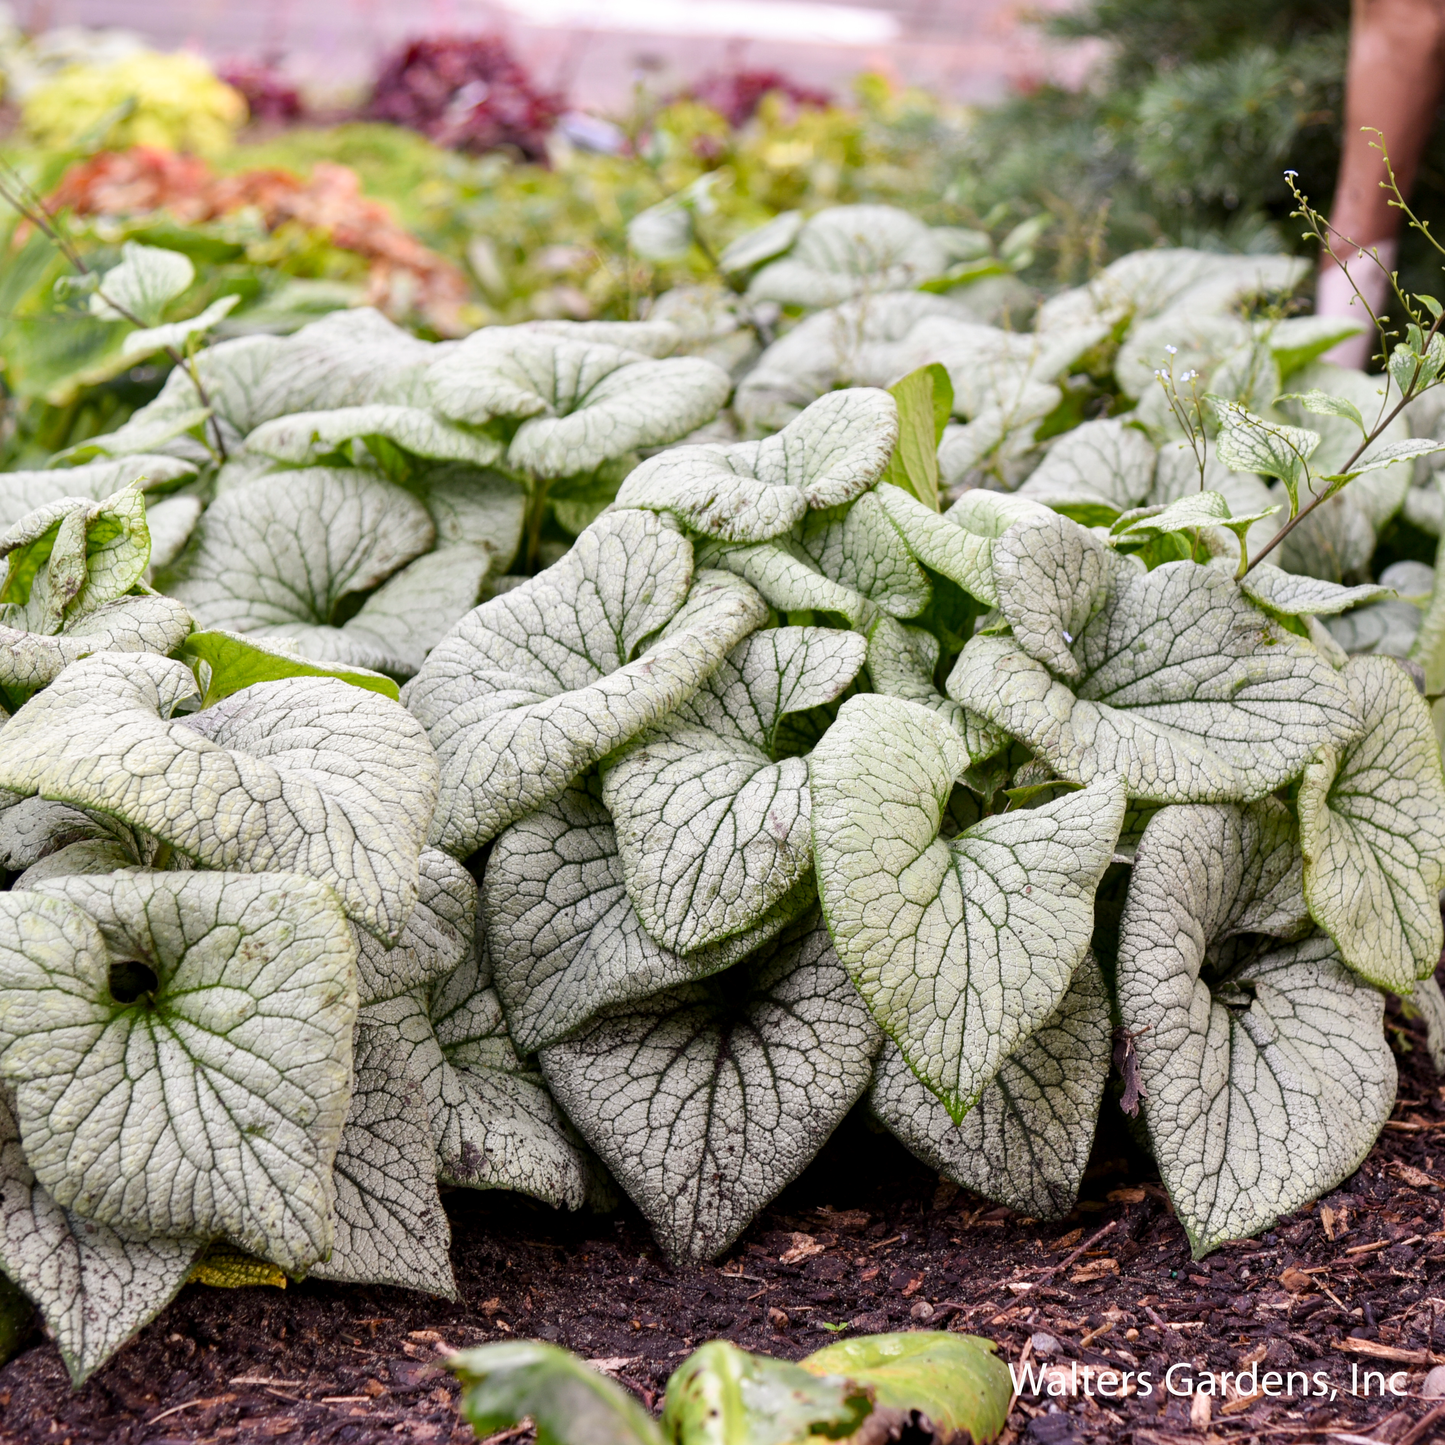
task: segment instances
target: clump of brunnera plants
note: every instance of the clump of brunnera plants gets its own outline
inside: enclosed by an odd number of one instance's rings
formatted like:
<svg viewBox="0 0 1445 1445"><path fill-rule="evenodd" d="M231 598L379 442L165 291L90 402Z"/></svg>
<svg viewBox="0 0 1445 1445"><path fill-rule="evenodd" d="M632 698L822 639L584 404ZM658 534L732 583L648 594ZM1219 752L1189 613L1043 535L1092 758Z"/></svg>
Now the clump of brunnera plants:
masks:
<svg viewBox="0 0 1445 1445"><path fill-rule="evenodd" d="M1382 1026L1385 990L1409 996L1445 1038L1438 895L1445 878L1445 788L1430 701L1445 674L1445 608L1425 563L1384 557L1380 536L1434 528L1439 307L1421 297L1377 377L1319 359L1354 326L1289 313L1298 262L1182 251L1139 252L1037 307L979 237L871 206L782 218L720 255L718 287L663 295L638 322L490 327L460 342L422 342L366 310L335 314L292 335L194 344L153 404L41 470L0 475L0 703L0 1267L39 1307L78 1381L161 1309L212 1250L242 1251L290 1274L454 1293L439 1185L514 1189L571 1209L627 1192L676 1262L718 1255L860 1105L948 1178L1034 1216L1063 1215L1076 1199L1118 1040L1123 1090L1197 1253L1263 1228L1351 1173L1390 1113L1396 1076Z"/></svg>

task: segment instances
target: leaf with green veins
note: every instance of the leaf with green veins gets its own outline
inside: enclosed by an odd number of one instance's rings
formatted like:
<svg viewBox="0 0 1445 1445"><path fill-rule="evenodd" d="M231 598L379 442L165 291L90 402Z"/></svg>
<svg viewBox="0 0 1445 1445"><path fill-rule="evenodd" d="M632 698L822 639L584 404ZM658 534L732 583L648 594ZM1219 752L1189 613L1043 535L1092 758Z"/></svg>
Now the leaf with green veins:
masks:
<svg viewBox="0 0 1445 1445"><path fill-rule="evenodd" d="M1277 398L1278 402L1297 402L1303 410L1313 414L1341 417L1353 423L1360 431L1363 437L1368 438L1369 431L1357 406L1347 398L1332 395L1314 387L1309 392L1284 394Z"/></svg>
<svg viewBox="0 0 1445 1445"><path fill-rule="evenodd" d="M330 678L295 678L255 685L200 713L168 722L166 716L177 701L195 693L194 677L183 664L149 655L111 654L80 660L9 719L0 760L1 786L104 812L153 834L207 868L256 872L302 872L334 887L350 917L385 939L396 939L416 902L418 856L437 793L437 763L420 725L398 703Z"/></svg>
<svg viewBox="0 0 1445 1445"><path fill-rule="evenodd" d="M636 450L672 443L712 419L732 389L727 373L702 358L684 357L657 360L622 348L519 327L479 330L433 365L426 379L435 408L445 417L477 425L498 417L521 419L505 453L509 468L543 480L587 474Z"/></svg>
<svg viewBox="0 0 1445 1445"><path fill-rule="evenodd" d="M160 350L184 351L194 339L219 324L239 303L242 297L232 294L220 297L195 316L185 320L139 329L126 336L121 345L121 356L136 360Z"/></svg>
<svg viewBox="0 0 1445 1445"><path fill-rule="evenodd" d="M910 618L927 608L932 596L931 584L903 538L886 513L877 491L865 493L847 507L811 511L787 539L791 550L811 561L830 580L861 593L887 614Z"/></svg>
<svg viewBox="0 0 1445 1445"><path fill-rule="evenodd" d="M56 636L45 636L0 626L0 684L22 696L52 683L67 667L94 654L147 653L163 658L181 646L194 625L189 613L174 599L157 595L123 596L66 625L64 632Z"/></svg>
<svg viewBox="0 0 1445 1445"><path fill-rule="evenodd" d="M754 274L748 289L748 298L814 308L835 305L862 294L909 289L944 272L948 266L948 249L929 227L908 212L887 205L847 205L828 207L808 219L800 228L786 255L770 261Z"/></svg>
<svg viewBox="0 0 1445 1445"><path fill-rule="evenodd" d="M1436 979L1432 977L1417 982L1409 1003L1413 1005L1424 1015L1427 1028L1427 1048L1433 1067L1437 1074L1445 1074L1445 995Z"/></svg>
<svg viewBox="0 0 1445 1445"><path fill-rule="evenodd" d="M913 1074L900 1050L890 1043L879 1060L869 1101L874 1114L924 1163L965 1188L1038 1219L1061 1218L1074 1207L1092 1145L1112 1051L1109 1001L1102 976L1091 952L1085 954L1056 1010L1006 1059L975 1105L956 1124L936 1096Z"/></svg>
<svg viewBox="0 0 1445 1445"><path fill-rule="evenodd" d="M1211 394L1205 398L1213 405L1220 422L1220 431L1216 446L1218 456L1225 465L1238 472L1252 472L1280 479L1290 499L1292 515L1299 509L1299 486L1310 477L1308 462L1322 440L1319 433L1302 428L1273 423L1255 415L1240 403Z"/></svg>
<svg viewBox="0 0 1445 1445"><path fill-rule="evenodd" d="M1363 736L1340 747L1324 747L1303 773L1297 803L1305 863L1304 886L1312 917L1333 938L1346 965L1378 987L1408 994L1415 980L1432 976L1444 945L1438 894L1445 881L1445 784L1429 709L1406 670L1391 658L1357 657L1347 663L1342 673L1363 723Z"/></svg>
<svg viewBox="0 0 1445 1445"><path fill-rule="evenodd" d="M879 612L872 602L852 587L842 585L824 574L801 546L787 537L756 544L732 544L703 539L697 545L696 556L698 567L721 569L748 582L768 605L784 614L819 612L837 614L853 628L868 627Z"/></svg>
<svg viewBox="0 0 1445 1445"><path fill-rule="evenodd" d="M1301 889L1301 862L1293 820L1282 803L1268 799L1248 807L1204 805L1164 808L1151 820L1139 844L1120 926L1116 990L1123 1024L1136 1037L1145 1124L1164 1183L1198 1258L1227 1240L1251 1236L1336 1185L1358 1167L1393 1108L1397 1072L1382 1030L1384 996L1346 969L1330 939L1321 933L1271 948L1250 935L1292 939L1310 924Z"/></svg>
<svg viewBox="0 0 1445 1445"><path fill-rule="evenodd" d="M1239 582L1245 595L1272 614L1295 617L1333 615L1362 604L1394 596L1394 588L1372 584L1347 587L1309 576L1287 572L1266 562L1257 564Z"/></svg>
<svg viewBox="0 0 1445 1445"><path fill-rule="evenodd" d="M881 480L900 487L936 513L939 509L938 445L951 414L953 402L953 386L944 367L935 362L912 372L888 388L898 406L899 436L895 451Z"/></svg>
<svg viewBox="0 0 1445 1445"><path fill-rule="evenodd" d="M0 1268L37 1304L76 1387L172 1300L188 1278L193 1263L205 1246L201 1239L142 1238L78 1216L60 1207L40 1184L26 1160L8 1091L0 1088Z"/></svg>
<svg viewBox="0 0 1445 1445"><path fill-rule="evenodd" d="M668 1378L661 1427L665 1439L687 1445L792 1445L820 1439L855 1439L875 1407L865 1386L846 1377L844 1371L808 1370L795 1364L745 1352L727 1340L718 1338L695 1350Z"/></svg>
<svg viewBox="0 0 1445 1445"><path fill-rule="evenodd" d="M574 1136L539 1076L523 1067L510 1043L495 992L483 985L477 959L470 958L428 995L421 989L362 1007L359 1022L376 1031L423 1090L441 1182L468 1188L503 1188L527 1194L556 1207L580 1208L587 1194L587 1166Z"/></svg>
<svg viewBox="0 0 1445 1445"><path fill-rule="evenodd" d="M502 1341L451 1354L445 1363L463 1384L459 1409L480 1437L488 1437L528 1419L535 1425L538 1445L662 1445L663 1438L657 1426L630 1392L561 1348L536 1341Z"/></svg>
<svg viewBox="0 0 1445 1445"><path fill-rule="evenodd" d="M402 1287L454 1300L458 1294L449 1258L450 1228L436 1185L436 1161L425 1098L420 1082L407 1072L395 1046L376 1030L361 1025L356 1033L354 1090L335 1160L335 1244L330 1258L311 1267L310 1276L337 1282Z"/></svg>
<svg viewBox="0 0 1445 1445"><path fill-rule="evenodd" d="M949 515L941 517L901 489L885 483L876 492L879 503L914 555L924 565L955 582L971 595L990 605L996 602L992 579L992 537L975 532L961 525Z"/></svg>
<svg viewBox="0 0 1445 1445"><path fill-rule="evenodd" d="M136 455L119 459L91 462L84 465L35 471L0 472L0 526L8 528L39 507L67 498L86 497L99 501L133 484L148 492L171 486L194 476L196 465L172 456Z"/></svg>
<svg viewBox="0 0 1445 1445"><path fill-rule="evenodd" d="M877 1413L899 1411L907 1420L915 1410L932 1424L935 1439L952 1437L982 1444L1002 1434L1014 1395L1011 1375L992 1340L947 1331L913 1331L857 1337L824 1347L798 1362L801 1369L820 1375L842 1376L871 1391Z"/></svg>
<svg viewBox="0 0 1445 1445"><path fill-rule="evenodd" d="M1008 737L976 714L938 691L933 681L941 649L937 638L925 629L905 626L892 618L882 616L868 633L868 670L873 689L878 693L920 704L940 716L961 738L972 764L991 756L1007 745Z"/></svg>
<svg viewBox="0 0 1445 1445"><path fill-rule="evenodd" d="M602 1011L726 969L765 943L817 901L810 878L743 933L683 958L660 947L644 928L626 892L621 859L611 817L587 788L572 786L555 800L516 822L500 835L491 851L483 885L483 914L496 985L517 1047L529 1053L567 1034ZM601 793L595 778L590 791Z"/></svg>
<svg viewBox="0 0 1445 1445"><path fill-rule="evenodd" d="M142 326L154 326L159 323L167 305L191 285L195 277L194 267L189 259L178 251L127 242L122 246L122 262L101 274L97 291L90 296L88 304L91 315L106 320L138 321Z"/></svg>
<svg viewBox="0 0 1445 1445"><path fill-rule="evenodd" d="M140 583L150 560L151 548L144 495L134 482L100 502L71 497L44 505L22 518L0 538L0 556L6 557L7 569L0 595L5 618L23 631L49 636L126 594Z"/></svg>
<svg viewBox="0 0 1445 1445"><path fill-rule="evenodd" d="M827 930L815 916L795 924L779 941L731 971L606 1010L567 1037L539 1051L543 1073L566 1112L645 1216L674 1262L712 1258L734 1241L760 1209L803 1170L867 1087L881 1037L834 951Z"/></svg>
<svg viewBox="0 0 1445 1445"><path fill-rule="evenodd" d="M311 466L355 441L367 443L376 437L415 457L487 468L500 459L505 448L496 438L438 418L423 408L396 405L374 404L326 411L292 413L264 423L246 437L245 450L296 466Z"/></svg>
<svg viewBox="0 0 1445 1445"><path fill-rule="evenodd" d="M1138 505L1148 495L1154 476L1156 448L1138 427L1114 418L1086 422L1055 439L1038 468L1021 484L1016 494L1072 515L1075 511L1094 513L1117 514Z"/></svg>
<svg viewBox="0 0 1445 1445"><path fill-rule="evenodd" d="M1424 332L1418 325L1411 323L1407 328L1407 341L1396 344L1390 351L1387 368L1393 381L1401 394L1416 393L1434 384L1445 367L1445 335L1433 334L1427 346Z"/></svg>
<svg viewBox="0 0 1445 1445"><path fill-rule="evenodd" d="M809 510L847 505L873 486L887 466L898 439L898 410L891 395L875 388L860 387L831 392L818 399L779 432L760 441L676 447L647 460L627 477L618 492L617 505L675 513L689 528L729 543L757 543L782 535L805 518Z"/></svg>
<svg viewBox="0 0 1445 1445"><path fill-rule="evenodd" d="M0 1072L14 1087L26 1160L58 1206L117 1229L147 1235L205 1238L219 1234L289 1270L305 1270L332 1249L332 1161L339 1141L351 1087L352 1029L356 1018L355 945L334 894L322 883L291 875L131 873L52 879L34 891L2 895L0 922Z"/></svg>
<svg viewBox="0 0 1445 1445"><path fill-rule="evenodd" d="M914 704L870 694L850 699L813 754L811 773L814 840L820 896L836 946L858 990L919 1078L939 1097L955 1120L962 1119L1008 1058L1057 1008L1090 941L1095 889L1111 859L1125 811L1123 780L1103 777L1091 787L1041 807L987 818L946 841L940 835L944 806L969 760L959 738L935 715Z"/></svg>
<svg viewBox="0 0 1445 1445"><path fill-rule="evenodd" d="M1355 465L1346 471L1317 478L1317 482L1328 484L1342 484L1369 473L1382 470L1398 463L1410 461L1445 450L1445 443L1429 438L1405 438L1373 448Z"/></svg>
<svg viewBox="0 0 1445 1445"><path fill-rule="evenodd" d="M424 847L419 858L419 896L395 946L389 948L373 936L352 925L358 945L358 990L362 1006L441 983L457 969L476 947L478 888L470 873L453 858L432 847Z"/></svg>
<svg viewBox="0 0 1445 1445"><path fill-rule="evenodd" d="M458 858L469 854L514 821L562 792L570 782L605 755L664 717L700 686L737 642L765 620L765 606L751 587L723 573L694 573L691 545L670 522L646 511L617 511L600 518L557 565L474 610L435 648L404 694L407 705L426 727L439 756L445 781L431 839ZM693 587L687 623L639 651L681 608Z"/></svg>
<svg viewBox="0 0 1445 1445"><path fill-rule="evenodd" d="M194 614L203 629L293 640L309 659L410 676L422 659L416 652L402 655L356 617L340 627L332 625L339 605L352 594L368 592L433 545L436 529L422 503L406 490L375 475L356 470L313 468L270 476L219 497L204 514L189 547L161 585Z"/></svg>
<svg viewBox="0 0 1445 1445"><path fill-rule="evenodd" d="M285 639L262 640L217 628L189 633L180 649L185 656L205 663L210 671L202 705L204 709L254 684L296 677L331 677L397 701L400 689L393 679L363 668L331 667L304 659L295 643Z"/></svg>
<svg viewBox="0 0 1445 1445"><path fill-rule="evenodd" d="M948 680L947 693L1028 745L1058 776L1085 783L1116 773L1124 777L1131 800L1141 802L1220 801L1260 797L1294 777L1320 746L1346 741L1359 725L1344 682L1310 642L1284 630L1260 611L1216 568L1176 561L1143 573L1076 528L1077 549L1097 548L1113 561L1102 596L1080 627L1084 601L1097 595L1094 570L1084 567L1044 612L1038 590L1025 585L1003 610L1016 632L1012 638L983 635L970 639ZM1018 526L1006 543L1045 577L1063 541L1043 525ZM1061 679L1027 649L1057 655L1061 642L1073 664L1074 680ZM1074 526L1060 517L1058 531Z"/></svg>
<svg viewBox="0 0 1445 1445"><path fill-rule="evenodd" d="M1144 515L1123 514L1110 531L1116 536L1131 537L1141 534L1163 534L1208 526L1218 526L1234 532L1237 537L1243 538L1254 524L1279 512L1279 506L1234 517L1224 496L1216 491L1202 491L1164 505L1143 509Z"/></svg>
<svg viewBox="0 0 1445 1445"><path fill-rule="evenodd" d="M664 949L687 955L752 929L811 874L813 864L806 757L776 758L775 739L784 715L833 702L849 685L863 665L867 644L859 634L820 628L789 627L762 630L743 640L696 693L655 730L603 763L602 800L614 818L627 889L645 928Z"/></svg>

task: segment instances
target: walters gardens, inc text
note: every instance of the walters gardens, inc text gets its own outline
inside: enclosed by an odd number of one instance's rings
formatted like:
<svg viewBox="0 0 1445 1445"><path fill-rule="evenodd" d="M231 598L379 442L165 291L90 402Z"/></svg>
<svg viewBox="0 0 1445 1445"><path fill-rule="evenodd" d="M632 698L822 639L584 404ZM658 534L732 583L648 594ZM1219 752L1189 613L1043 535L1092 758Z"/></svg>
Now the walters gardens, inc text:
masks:
<svg viewBox="0 0 1445 1445"><path fill-rule="evenodd" d="M1387 1372L1342 1362L1334 1369L1280 1371L1253 1364L1239 1370L1211 1372L1187 1360L1171 1364L1164 1369L1117 1370L1089 1365L1032 1361L1008 1365L1017 1395L1060 1398L1083 1396L1104 1400L1161 1395L1167 1397L1213 1397L1225 1402L1243 1399L1337 1399L1341 1394L1357 1397L1400 1397L1411 1393L1407 1371Z"/></svg>

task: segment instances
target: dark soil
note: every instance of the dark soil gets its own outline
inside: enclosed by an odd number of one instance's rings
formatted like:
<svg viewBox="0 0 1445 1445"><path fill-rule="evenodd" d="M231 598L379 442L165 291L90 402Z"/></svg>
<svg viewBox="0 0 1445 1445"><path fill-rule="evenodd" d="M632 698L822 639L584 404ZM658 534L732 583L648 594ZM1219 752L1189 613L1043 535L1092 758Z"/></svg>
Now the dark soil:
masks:
<svg viewBox="0 0 1445 1445"><path fill-rule="evenodd" d="M1061 1223L1035 1224L943 1184L890 1139L851 1118L806 1173L718 1264L675 1271L662 1262L637 1213L561 1215L514 1196L457 1191L447 1195L462 1301L454 1305L399 1291L304 1285L227 1291L193 1286L83 1389L72 1393L55 1349L41 1339L0 1372L0 1441L50 1444L279 1441L350 1442L471 1440L457 1413L457 1390L438 1362L448 1349L514 1336L542 1337L581 1352L657 1407L666 1376L695 1344L722 1335L751 1350L796 1358L848 1332L944 1327L989 1335L1014 1362L1023 1350L1063 1373L1079 1365L1077 1396L1022 1396L1004 1445L1063 1445L1096 1441L1210 1445L1249 1440L1436 1445L1445 1438L1445 1411L1419 1394L1426 1369L1445 1360L1445 1089L1427 1065L1421 1035L1391 1008L1391 1035L1400 1053L1400 1098L1393 1120L1360 1171L1316 1206L1282 1221L1261 1240L1232 1244L1196 1264L1148 1163L1130 1151L1117 1113L1104 1123L1078 1209ZM1228 1390L1211 1400L1208 1418L1197 1400L1163 1391L1164 1369L1179 1363L1173 1380L1250 1367L1296 1374L1294 1398L1253 1398ZM1100 1400L1085 1367L1150 1372L1152 1394ZM1327 1393L1301 1397L1299 1371L1327 1379ZM1380 1379L1394 1373L1406 1396L1380 1398Z"/></svg>

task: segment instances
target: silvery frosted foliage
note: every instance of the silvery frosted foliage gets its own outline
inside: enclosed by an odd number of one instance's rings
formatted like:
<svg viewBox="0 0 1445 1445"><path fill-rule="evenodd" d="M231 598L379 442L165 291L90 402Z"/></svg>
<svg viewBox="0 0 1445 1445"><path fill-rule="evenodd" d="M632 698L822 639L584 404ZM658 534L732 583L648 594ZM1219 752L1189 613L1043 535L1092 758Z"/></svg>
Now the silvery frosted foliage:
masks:
<svg viewBox="0 0 1445 1445"><path fill-rule="evenodd" d="M663 724L611 760L603 767L603 801L614 819L628 892L648 933L664 947L685 955L746 931L811 877L813 863L807 757L789 756L781 729L786 714L807 711L834 701L854 680L866 657L866 643L857 633L792 627L758 631L739 644L700 689Z"/></svg>
<svg viewBox="0 0 1445 1445"><path fill-rule="evenodd" d="M460 858L472 852L508 824L558 795L592 764L685 701L706 679L736 643L765 619L765 608L752 589L725 574L694 573L691 545L675 526L651 513L629 510L609 514L587 529L573 550L553 567L469 613L435 650L406 690L406 704L425 726L441 763L443 783L430 840Z"/></svg>
<svg viewBox="0 0 1445 1445"><path fill-rule="evenodd" d="M322 661L348 663L406 678L416 671L428 650L475 601L490 565L485 551L462 548L433 551L438 529L418 496L371 471L317 467L275 474L220 496L207 511L188 549L161 581L168 591L190 609L199 626L293 641L306 656ZM336 626L338 614L357 593L366 596L359 609Z"/></svg>
<svg viewBox="0 0 1445 1445"><path fill-rule="evenodd" d="M1060 1217L1073 1207L1089 1156L1109 1068L1112 1040L1108 992L1093 954L1086 952L1057 1008L1004 1063L972 1109L956 1124L938 1098L918 1079L895 1044L884 1047L868 1102L877 1117L926 1163L962 1186L1037 1218Z"/></svg>
<svg viewBox="0 0 1445 1445"><path fill-rule="evenodd" d="M356 1018L355 945L334 894L323 885L293 875L121 872L104 876L51 879L36 890L5 893L0 910L0 1074L15 1091L17 1119L27 1164L59 1207L140 1237L209 1239L220 1235L291 1270L304 1270L332 1250L332 1160L339 1142L351 1083L351 1030Z"/></svg>
<svg viewBox="0 0 1445 1445"><path fill-rule="evenodd" d="M1432 978L1444 945L1438 894L1445 879L1445 780L1427 704L1404 668L1388 657L1356 657L1342 671L1363 725L1363 735L1339 747L1325 745L1304 771L1298 796L1305 893L1314 920L1332 936L1345 963L1373 984L1407 994L1417 979Z"/></svg>
<svg viewBox="0 0 1445 1445"><path fill-rule="evenodd" d="M163 655L177 648L192 629L192 618L180 602L150 592L143 580L152 554L146 500L135 482L101 501L71 496L43 503L0 535L0 553L7 569L0 585L0 685L21 696L51 682L70 663L94 651L145 651Z"/></svg>
<svg viewBox="0 0 1445 1445"><path fill-rule="evenodd" d="M437 763L419 723L386 698L329 678L298 678L252 686L202 712L172 719L175 704L195 694L194 677L181 663L144 654L103 653L74 664L7 722L0 754L0 787L99 810L156 836L203 867L254 872L301 872L333 887L350 917L385 940L395 940L416 905L418 858L437 792Z"/></svg>
<svg viewBox="0 0 1445 1445"><path fill-rule="evenodd" d="M76 1386L166 1306L184 1284L205 1243L200 1238L145 1238L86 1219L60 1206L36 1178L24 1155L10 1091L0 1088L0 1269L37 1304Z"/></svg>
<svg viewBox="0 0 1445 1445"><path fill-rule="evenodd" d="M883 205L856 205L827 208L802 224L778 252L769 245L755 245L753 257L745 253L746 238L731 249L727 263L730 269L742 269L754 258L766 262L752 277L747 291L751 298L807 307L829 307L864 293L905 289L943 274L951 260L948 241L909 213ZM777 221L764 228L770 241L783 239L785 233Z"/></svg>
<svg viewBox="0 0 1445 1445"><path fill-rule="evenodd" d="M875 388L854 388L824 395L773 437L729 446L697 445L674 448L644 462L622 483L617 505L671 512L691 529L729 542L758 543L790 530L812 510L845 506L871 487L884 470L898 440L897 408L891 395Z"/></svg>
<svg viewBox="0 0 1445 1445"><path fill-rule="evenodd" d="M1124 1027L1135 1035L1145 1122L1161 1175L1198 1256L1227 1239L1251 1235L1337 1184L1358 1166L1392 1109L1396 1082L1394 1059L1382 1035L1383 996L1347 970L1330 938L1310 931L1296 825L1285 806L1270 798L1257 804L1166 807L1145 827L1119 927L1118 1001Z"/></svg>
<svg viewBox="0 0 1445 1445"><path fill-rule="evenodd" d="M662 1245L676 1262L711 1257L731 1243L755 1214L803 1169L867 1087L880 1036L815 913L749 962L725 972L604 1011L570 1036L541 1050L543 1072L563 1107L648 1219Z"/></svg>
<svg viewBox="0 0 1445 1445"><path fill-rule="evenodd" d="M932 712L898 699L868 696L851 699L813 754L814 836L821 903L837 948L857 988L915 1072L959 1120L973 1107L1004 1061L1057 1007L1090 942L1093 894L1112 856L1124 818L1124 787L1116 776L1034 809L981 819L949 839L939 835L954 784L971 762L960 738Z"/></svg>
<svg viewBox="0 0 1445 1445"><path fill-rule="evenodd" d="M1039 751L1060 776L1083 782L1114 772L1124 776L1131 798L1162 803L1256 798L1296 776L1317 745L1342 743L1358 725L1344 681L1309 642L1280 628L1217 569L1177 561L1146 572L1061 516L1018 522L995 546L995 572L1003 582L999 605L1013 636L975 636L965 649L949 681L949 694Z"/></svg>
<svg viewBox="0 0 1445 1445"><path fill-rule="evenodd" d="M709 361L688 357L659 359L618 346L520 327L478 331L428 371L427 385L434 409L451 420L478 425L505 418L516 424L505 451L507 465L515 471L543 480L590 473L641 448L673 442L712 418L731 390L728 375Z"/></svg>
<svg viewBox="0 0 1445 1445"><path fill-rule="evenodd" d="M861 1100L931 1168L1040 1218L1071 1209L1104 1103L1114 1023L1136 1035L1146 1135L1198 1252L1259 1228L1345 1177L1374 1139L1393 1096L1380 990L1410 991L1445 1061L1445 1003L1433 979L1444 865L1445 591L1434 569L1380 554L1416 548L1441 420L1429 392L1381 431L1400 385L1322 363L1341 326L1264 307L1303 274L1297 259L1151 250L1028 312L1015 277L969 282L983 242L874 206L781 217L721 256L732 283L662 296L644 320L490 327L461 343L425 343L365 309L196 351L210 412L182 370L121 428L0 483L8 657L0 752L0 1266L35 1300L78 1379L163 1308L208 1242L223 1238L299 1273L455 1295L441 1187L506 1188L575 1209L623 1185L678 1261L724 1250ZM117 625L149 608L169 627L131 636Z"/></svg>

